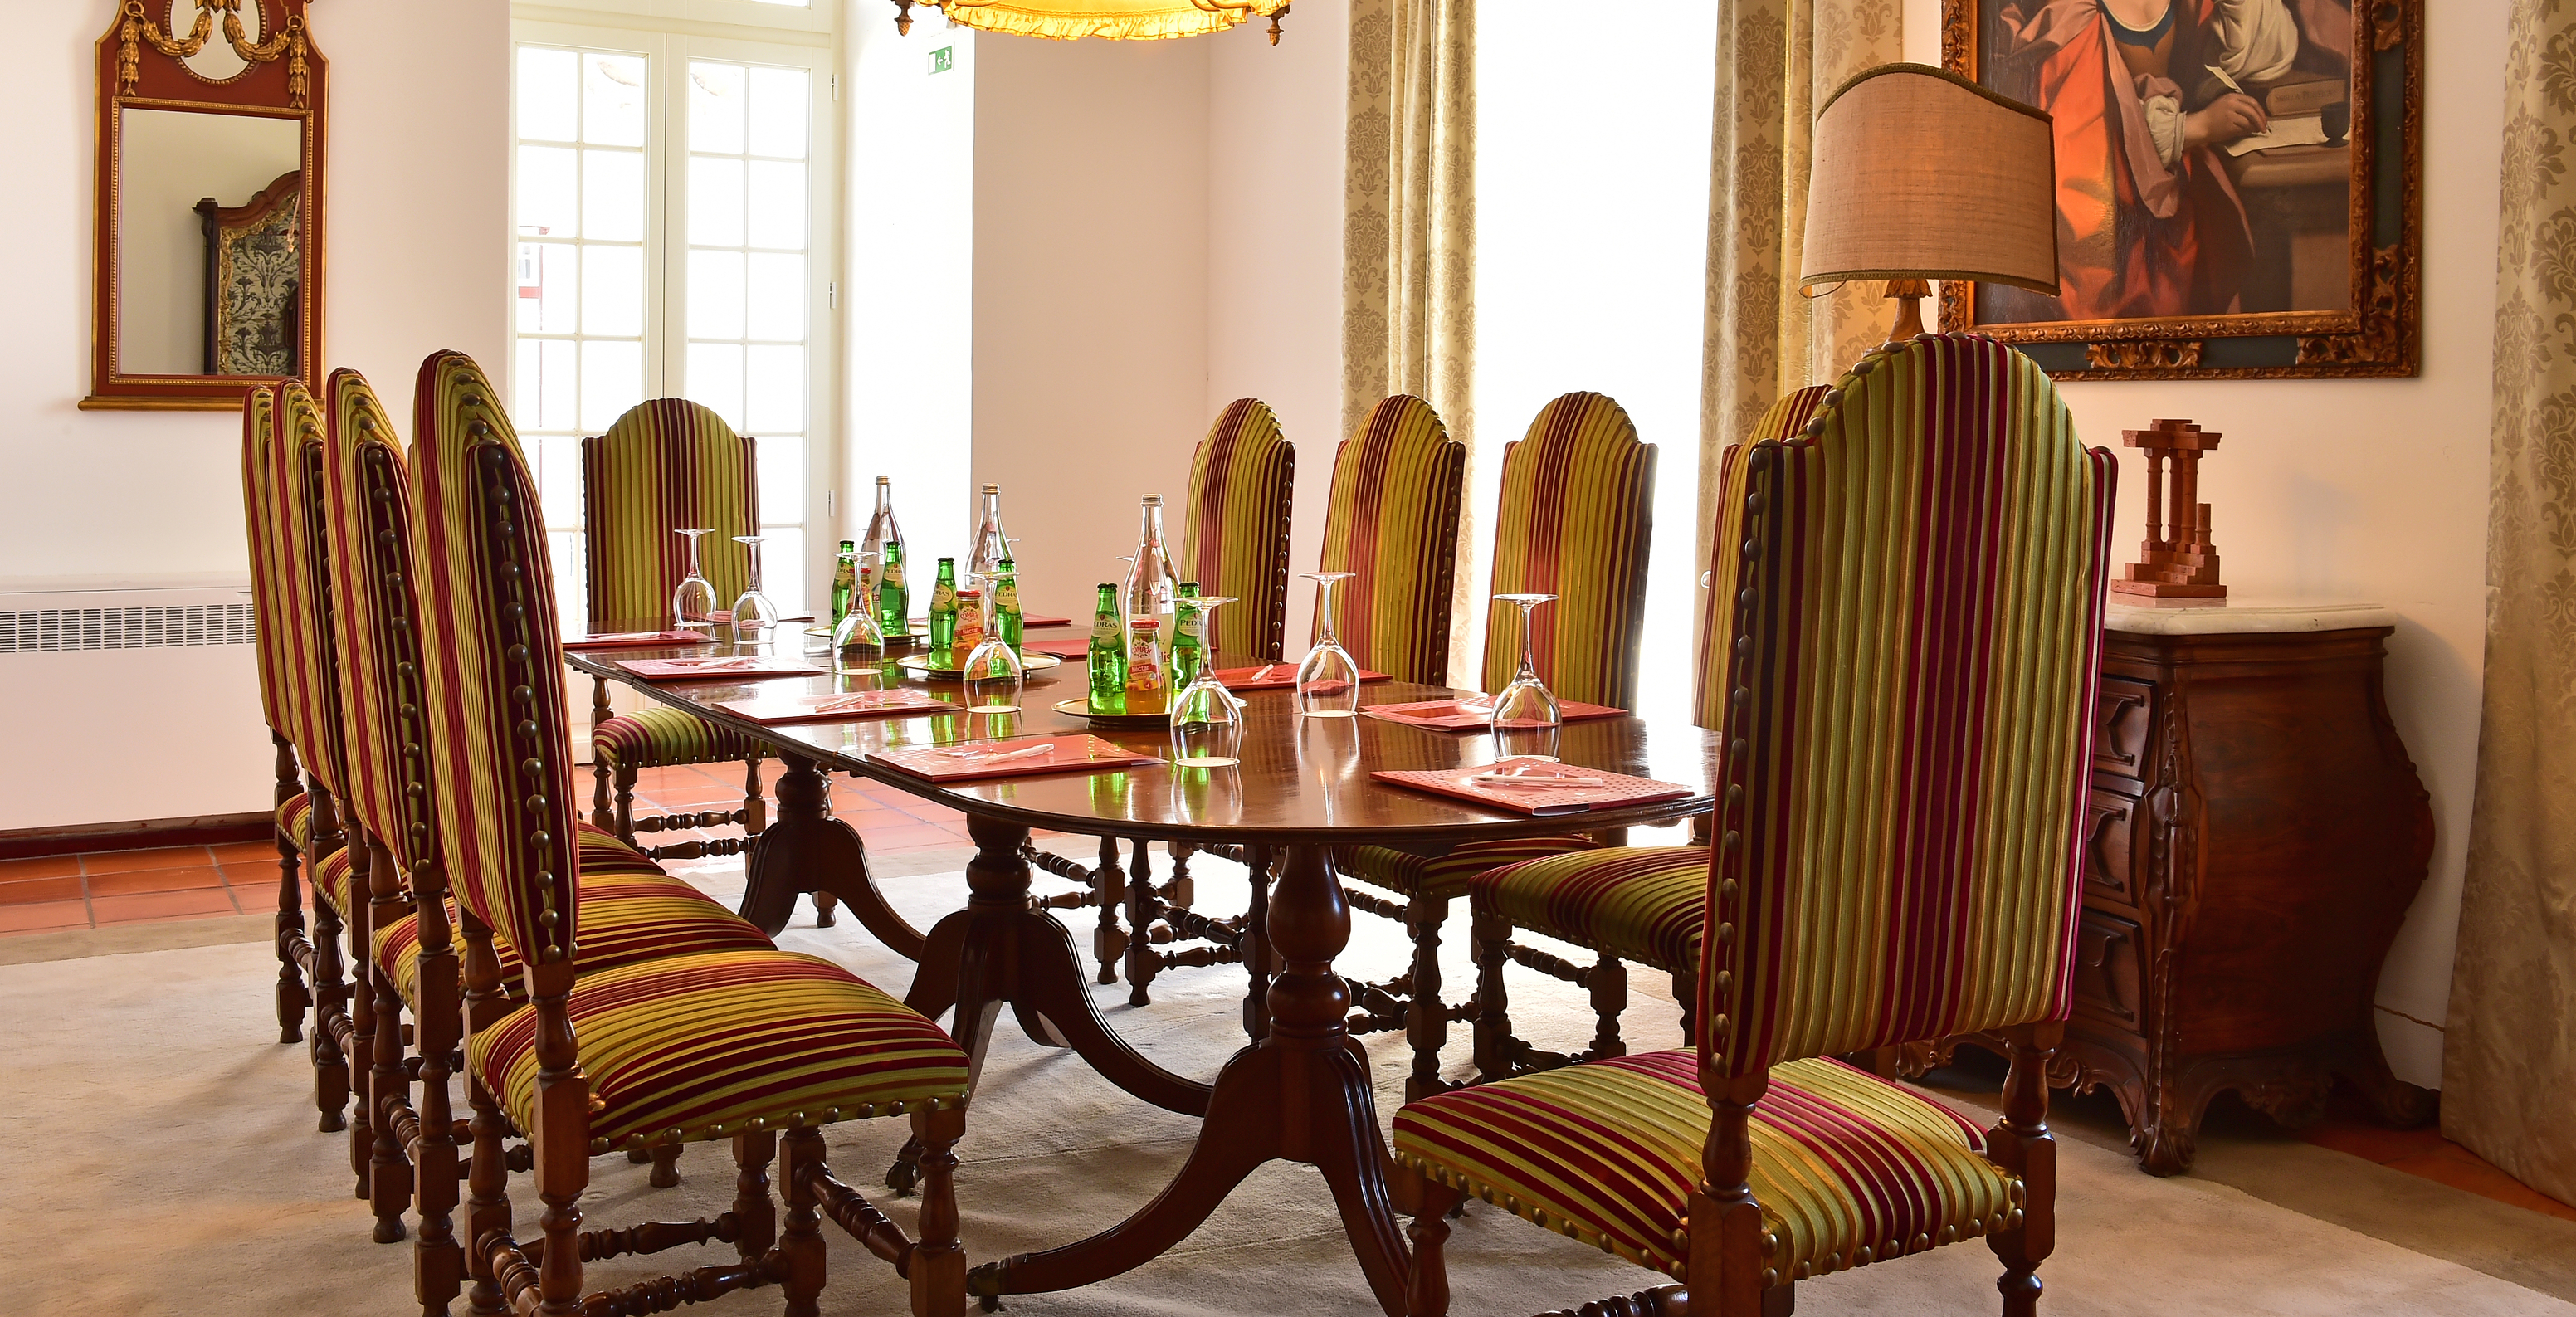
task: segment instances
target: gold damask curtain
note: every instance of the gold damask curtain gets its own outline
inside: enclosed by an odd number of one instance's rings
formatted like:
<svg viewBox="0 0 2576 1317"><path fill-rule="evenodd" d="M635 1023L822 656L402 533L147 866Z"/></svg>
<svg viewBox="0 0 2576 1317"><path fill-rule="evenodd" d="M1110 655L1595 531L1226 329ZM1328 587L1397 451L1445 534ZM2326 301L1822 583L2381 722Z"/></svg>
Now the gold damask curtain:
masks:
<svg viewBox="0 0 2576 1317"><path fill-rule="evenodd" d="M1469 487L1474 488L1472 381L1474 244L1474 0L1352 0L1349 38L1343 356L1345 378L1342 436L1353 433L1374 405L1389 394L1408 393L1428 400L1470 456ZM1482 611L1467 606L1473 579L1474 517L1462 512L1451 643L1453 677L1478 670L1468 644L1472 619Z"/></svg>
<svg viewBox="0 0 2576 1317"><path fill-rule="evenodd" d="M2576 54L2568 49L2562 0L2514 0L2508 48L2491 461L2487 640L2479 765L2446 1036L2443 1131L2518 1179L2561 1200L2576 1202L2576 1124L2569 1115L2576 1086L2576 176Z"/></svg>
<svg viewBox="0 0 2576 1317"><path fill-rule="evenodd" d="M1886 336L1894 315L1875 285L1854 285L1812 301L1798 291L1815 107L1854 72L1901 59L1901 0L1719 0L1703 376L1700 555L1705 560L1718 490L1718 458L1725 446L1739 441L1779 395L1819 380L1830 381Z"/></svg>

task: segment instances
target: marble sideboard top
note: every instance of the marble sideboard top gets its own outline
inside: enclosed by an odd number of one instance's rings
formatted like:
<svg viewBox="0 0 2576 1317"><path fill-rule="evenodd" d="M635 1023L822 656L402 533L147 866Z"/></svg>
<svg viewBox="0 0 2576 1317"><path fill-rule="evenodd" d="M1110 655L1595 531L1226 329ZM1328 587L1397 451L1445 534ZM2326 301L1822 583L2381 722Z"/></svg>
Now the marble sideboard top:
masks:
<svg viewBox="0 0 2576 1317"><path fill-rule="evenodd" d="M2399 615L2379 604L2259 599L2145 601L2131 602L2114 593L2106 611L2105 628L2118 633L2168 635L2323 631L2395 626Z"/></svg>

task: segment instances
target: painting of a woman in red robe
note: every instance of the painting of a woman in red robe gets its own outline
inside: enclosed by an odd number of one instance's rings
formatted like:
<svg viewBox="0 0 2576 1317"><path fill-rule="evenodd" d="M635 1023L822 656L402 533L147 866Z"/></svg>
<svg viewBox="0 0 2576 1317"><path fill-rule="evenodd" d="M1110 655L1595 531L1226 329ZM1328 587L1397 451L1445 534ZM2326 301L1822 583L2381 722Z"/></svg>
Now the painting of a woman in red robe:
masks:
<svg viewBox="0 0 2576 1317"><path fill-rule="evenodd" d="M2347 0L1987 0L1980 82L2052 115L2056 143L2061 290L2053 297L1996 285L1980 285L1976 318L1981 323L2113 320L2213 315L2285 308L2246 306L2248 275L2259 244L2228 162L2272 137L2264 94L2286 80L2349 75L2351 11Z"/></svg>

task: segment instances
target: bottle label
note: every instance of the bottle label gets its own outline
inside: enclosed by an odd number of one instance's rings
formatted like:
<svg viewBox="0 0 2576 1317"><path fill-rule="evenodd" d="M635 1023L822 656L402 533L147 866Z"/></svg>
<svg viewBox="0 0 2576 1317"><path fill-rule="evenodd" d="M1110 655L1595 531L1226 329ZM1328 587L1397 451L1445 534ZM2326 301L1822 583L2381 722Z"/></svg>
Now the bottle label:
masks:
<svg viewBox="0 0 2576 1317"><path fill-rule="evenodd" d="M953 611L957 608L956 593L952 586L944 584L934 586L930 607L935 612L944 612Z"/></svg>
<svg viewBox="0 0 2576 1317"><path fill-rule="evenodd" d="M1130 693L1159 693L1165 686L1162 655L1157 633L1159 625L1154 618L1131 619L1128 653L1128 668L1126 688Z"/></svg>
<svg viewBox="0 0 2576 1317"><path fill-rule="evenodd" d="M1021 610L1015 581L1006 579L996 584L994 596L995 607L998 612L1009 613L1016 613Z"/></svg>
<svg viewBox="0 0 2576 1317"><path fill-rule="evenodd" d="M906 586L905 568L900 558L890 555L883 565L882 574L884 586L900 589Z"/></svg>
<svg viewBox="0 0 2576 1317"><path fill-rule="evenodd" d="M1095 641L1104 641L1115 647L1121 639L1121 628L1119 620L1115 614L1103 613L1096 617L1092 635Z"/></svg>
<svg viewBox="0 0 2576 1317"><path fill-rule="evenodd" d="M1183 608L1179 610L1179 621L1177 631L1178 637L1196 642L1204 637L1205 614L1202 610Z"/></svg>

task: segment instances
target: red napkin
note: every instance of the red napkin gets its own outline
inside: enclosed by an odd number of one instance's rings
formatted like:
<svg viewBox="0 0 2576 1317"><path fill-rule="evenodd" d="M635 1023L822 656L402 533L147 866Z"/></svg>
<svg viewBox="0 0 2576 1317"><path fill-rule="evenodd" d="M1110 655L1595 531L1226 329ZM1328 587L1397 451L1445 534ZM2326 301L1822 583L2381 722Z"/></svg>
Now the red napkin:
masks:
<svg viewBox="0 0 2576 1317"><path fill-rule="evenodd" d="M766 724L818 721L842 721L889 715L904 715L928 711L956 711L959 706L917 688L898 687L873 691L812 694L718 702L718 707Z"/></svg>
<svg viewBox="0 0 2576 1317"><path fill-rule="evenodd" d="M569 651L578 650L633 647L662 647L692 644L713 643L713 637L708 633L683 629L644 632L600 633L564 640L561 647Z"/></svg>
<svg viewBox="0 0 2576 1317"><path fill-rule="evenodd" d="M1298 663L1280 663L1261 666L1221 669L1216 672L1218 681L1230 690L1251 691L1295 688ZM1387 674L1362 670L1361 679L1363 683L1386 681L1390 679Z"/></svg>
<svg viewBox="0 0 2576 1317"><path fill-rule="evenodd" d="M1363 715L1427 729L1448 731L1479 730L1489 727L1491 722L1491 697L1485 697L1475 702L1452 699L1368 706L1359 710ZM1570 722L1619 716L1626 710L1579 702L1559 701L1561 721Z"/></svg>
<svg viewBox="0 0 2576 1317"><path fill-rule="evenodd" d="M1097 770L1162 763L1160 756L1134 752L1085 732L1047 737L970 742L941 746L921 746L867 752L868 759L935 782L945 782Z"/></svg>
<svg viewBox="0 0 2576 1317"><path fill-rule="evenodd" d="M1695 791L1689 786L1523 757L1464 769L1372 771L1372 779L1439 793L1492 808L1532 815L1578 814L1604 808L1685 798ZM1475 780L1493 774L1521 776L1534 781L1555 777L1570 779L1572 784L1560 787L1493 785Z"/></svg>
<svg viewBox="0 0 2576 1317"><path fill-rule="evenodd" d="M697 658L616 660L616 664L637 676L649 680L751 680L790 676L820 675L825 669L793 659L769 656L711 657Z"/></svg>

